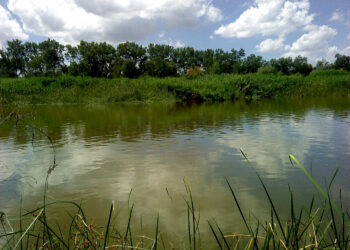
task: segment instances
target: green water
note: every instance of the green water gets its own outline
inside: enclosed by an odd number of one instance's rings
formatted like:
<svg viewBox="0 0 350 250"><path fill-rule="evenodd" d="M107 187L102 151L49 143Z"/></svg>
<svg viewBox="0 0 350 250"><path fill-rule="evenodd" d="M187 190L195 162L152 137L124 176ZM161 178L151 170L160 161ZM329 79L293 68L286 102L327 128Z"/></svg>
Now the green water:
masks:
<svg viewBox="0 0 350 250"><path fill-rule="evenodd" d="M13 121L0 126L0 210L10 215L18 215L21 195L23 199L23 207L28 210L38 207L43 203L44 184L47 170L52 163L53 155L48 139L37 132L33 134L32 125L46 130L54 142L57 166L49 178L48 202L60 200L81 202L89 218L97 225L105 225L112 199L116 203L117 224L125 226L129 194L132 189L130 203L135 205L133 224L136 231L140 231L139 221L142 215L144 234L154 234L156 215L160 213L160 230L174 242L186 241L187 223L185 198L187 195L183 180L185 176L190 185L196 206L200 210L202 241L214 240L207 225L207 220L216 220L226 232L244 231L243 225L223 177L230 179L245 212L252 212L262 220L270 215L270 207L253 169L257 170L265 182L281 214L287 214L289 205L288 183L293 190L298 205L310 203L314 189L304 174L290 164L288 156L292 154L309 169L312 163L313 176L323 184L323 177L330 179L337 167L341 169L334 185L334 195L341 187L345 207L350 208L350 102L348 98L329 98L324 99L269 100L247 103L243 102L190 106L160 104L156 105L58 106L30 106L19 109L25 116L16 127ZM56 218L64 224L64 217L58 217L74 210L68 206L58 206L51 209ZM241 148L252 162L250 167L240 153ZM11 108L3 107L4 112Z"/></svg>

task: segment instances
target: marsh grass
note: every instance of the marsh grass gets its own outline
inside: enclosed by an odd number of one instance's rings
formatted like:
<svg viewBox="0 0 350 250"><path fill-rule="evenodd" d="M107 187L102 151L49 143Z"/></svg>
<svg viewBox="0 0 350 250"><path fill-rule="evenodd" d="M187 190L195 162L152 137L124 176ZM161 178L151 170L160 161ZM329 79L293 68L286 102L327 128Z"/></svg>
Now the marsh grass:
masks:
<svg viewBox="0 0 350 250"><path fill-rule="evenodd" d="M137 79L117 78L113 79L82 77L63 76L51 78L47 77L33 77L12 79L8 78L0 78L0 104L27 103L33 104L54 103L91 103L152 102L214 102L231 101L241 99L251 99L275 97L304 97L338 95L350 96L350 73L345 71L337 70L314 72L308 76L296 75L261 74L257 73L244 75L229 74L215 75L204 75L191 80L186 77L169 77L165 78L141 77Z"/></svg>
<svg viewBox="0 0 350 250"><path fill-rule="evenodd" d="M184 236L185 242L181 243L185 249L206 249L210 248L202 243L202 238L210 238L215 245L214 249L348 249L350 245L350 214L344 210L341 190L339 190L339 199L336 203L331 196L331 188L338 173L337 169L324 190L307 170L294 156L289 156L292 167L300 168L315 187L315 194L310 198L310 202L297 210L293 192L289 187L290 204L288 216L282 215L279 209L259 173L254 171L270 205L270 217L266 219L260 219L255 216L254 211L243 210L240 198L230 182L226 178L227 190L232 196L232 207L239 213L242 220L235 223L245 225L246 231L233 233L221 228L219 222L210 219L206 222L212 235L201 235L201 230L205 224L200 224L201 218L200 208L194 199L189 181L185 177L183 180L186 193L184 197L184 209L187 213L187 236ZM74 202L66 201L46 202L46 192L49 187L49 178L57 166L56 162L54 145L49 135L43 130L39 128L33 128L39 133L45 136L52 146L53 154L53 160L48 170L44 189L43 205L27 212L22 206L22 199L19 208L19 216L8 218L5 213L0 213L0 244L2 249L167 249L172 248L172 243L165 242L163 235L159 213L154 221L154 235L145 235L142 231L142 216L140 220L141 233L135 233L136 226L133 222L134 205L131 201L132 189L128 198L127 215L125 227L117 224L116 208L114 200L106 214L106 222L104 226L97 226L88 220L81 205ZM72 214L68 212L69 222L60 223L51 216L50 212L52 207L74 207L76 212ZM16 117L16 111L10 116L5 116L4 121ZM247 219L247 214L253 214L254 222ZM245 154L241 151L249 166L253 168ZM168 197L172 199L167 189Z"/></svg>

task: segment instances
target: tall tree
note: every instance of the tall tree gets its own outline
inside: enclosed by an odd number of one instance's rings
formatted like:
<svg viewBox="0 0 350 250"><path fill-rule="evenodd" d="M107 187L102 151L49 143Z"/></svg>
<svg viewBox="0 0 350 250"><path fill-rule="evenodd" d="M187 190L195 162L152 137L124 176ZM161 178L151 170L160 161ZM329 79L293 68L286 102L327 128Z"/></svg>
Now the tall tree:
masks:
<svg viewBox="0 0 350 250"><path fill-rule="evenodd" d="M42 42L38 44L38 46L42 60L42 66L44 70L45 74L50 75L55 74L57 73L59 69L61 69L64 63L64 57L63 53L64 49L64 46L60 44L56 41L51 39L47 39L47 40Z"/></svg>
<svg viewBox="0 0 350 250"><path fill-rule="evenodd" d="M133 68L133 70L128 70L128 74L132 71L134 75L131 77L136 77L144 73L145 71L145 63L147 59L146 50L147 49L133 42L126 42L118 45L116 53L117 55L114 68L123 69L129 69ZM120 70L120 75L125 76L126 73L122 70ZM131 67L131 63L135 64L133 65L135 66Z"/></svg>
<svg viewBox="0 0 350 250"><path fill-rule="evenodd" d="M261 56L257 56L253 54L252 54L243 60L239 70L241 74L242 72L243 74L252 73L256 73L260 67L264 66L264 62Z"/></svg>
<svg viewBox="0 0 350 250"><path fill-rule="evenodd" d="M9 41L7 42L6 51L3 56L6 58L8 71L8 75L11 77L21 76L25 75L25 49L24 45L20 40L16 39L16 40Z"/></svg>
<svg viewBox="0 0 350 250"><path fill-rule="evenodd" d="M334 67L337 69L346 69L344 70L350 71L350 56L343 55L339 54L336 54L335 57L336 59L334 63Z"/></svg>
<svg viewBox="0 0 350 250"><path fill-rule="evenodd" d="M72 56L74 55L70 54L74 60L79 57L79 70L81 75L86 75L94 77L110 77L112 74L113 65L116 57L116 53L115 48L111 45L107 44L106 42L100 43L81 41L77 48L79 55ZM72 64L76 66L76 64Z"/></svg>

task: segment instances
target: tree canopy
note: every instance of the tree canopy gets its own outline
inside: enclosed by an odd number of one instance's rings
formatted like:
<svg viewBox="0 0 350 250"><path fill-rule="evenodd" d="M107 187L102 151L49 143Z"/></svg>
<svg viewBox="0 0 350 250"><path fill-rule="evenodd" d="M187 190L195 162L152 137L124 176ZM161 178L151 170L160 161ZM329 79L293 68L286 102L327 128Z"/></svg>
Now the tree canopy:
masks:
<svg viewBox="0 0 350 250"><path fill-rule="evenodd" d="M65 74L96 77L122 77L135 78L142 75L147 75L156 77L177 76L186 74L191 70L195 69L207 74L222 74L227 73L244 74L260 72L265 73L280 73L285 75L296 74L308 75L313 69L306 57L298 56L294 58L284 57L267 61L260 56L252 54L247 56L243 49L226 51L219 49L196 50L191 47L175 48L169 45L151 43L146 47L130 42L121 43L116 48L105 42L93 42L81 41L77 46L63 45L51 38L41 42L23 42L19 40L8 41L4 49L0 49L0 76L5 77L40 76L51 76ZM336 54L334 65L324 60L317 63L315 69L342 69L350 71L350 56Z"/></svg>

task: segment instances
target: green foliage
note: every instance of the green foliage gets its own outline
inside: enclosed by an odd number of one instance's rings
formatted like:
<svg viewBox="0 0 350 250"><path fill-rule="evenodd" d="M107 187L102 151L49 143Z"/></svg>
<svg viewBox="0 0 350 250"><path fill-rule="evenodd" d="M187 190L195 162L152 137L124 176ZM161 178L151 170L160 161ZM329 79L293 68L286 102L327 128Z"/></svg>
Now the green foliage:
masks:
<svg viewBox="0 0 350 250"><path fill-rule="evenodd" d="M336 61L335 59L334 65L335 69L343 69L349 71L350 71L350 56L343 55L337 54L335 55Z"/></svg>
<svg viewBox="0 0 350 250"><path fill-rule="evenodd" d="M145 61L146 63L147 58L146 53L146 49L139 45L133 42L126 42L118 45L116 52L116 56L118 63L119 63L125 67L132 67L130 61L134 61L134 66L136 67L138 72L136 73L131 74L131 78L136 77L144 73ZM122 73L122 74L126 78L128 73ZM128 65L129 66L124 66L124 65ZM124 63L127 62L126 64Z"/></svg>
<svg viewBox="0 0 350 250"><path fill-rule="evenodd" d="M103 78L122 77L135 78L146 75L163 78L169 76L179 76L186 75L189 70L197 67L207 74L245 74L256 73L261 68L260 73L266 74L269 70L272 74L278 72L284 75L300 74L306 76L313 70L306 57L298 56L294 59L290 57L276 59L272 59L268 62L264 61L261 56L252 55L246 56L244 49L226 51L219 49L196 50L191 47L175 48L169 45L151 44L145 47L132 42L121 43L115 48L106 42L100 43L82 41L76 46L68 45L64 46L51 39L41 42L22 42L18 40L8 41L7 46L0 53L0 77L49 76L69 75L76 76L86 76ZM326 61L319 61L316 66L316 70L343 69L350 71L350 57L337 54L335 63L331 64ZM268 70L261 67L274 67Z"/></svg>
<svg viewBox="0 0 350 250"><path fill-rule="evenodd" d="M2 69L0 71L4 71L7 72L2 74L4 74L10 76L8 77L13 77L20 76L25 74L25 48L24 44L19 40L17 39L12 41L8 41L7 44L6 51L2 51L1 53L2 63L1 62Z"/></svg>
<svg viewBox="0 0 350 250"><path fill-rule="evenodd" d="M332 64L323 59L323 60L318 61L315 68L317 70L328 70L334 67Z"/></svg>
<svg viewBox="0 0 350 250"><path fill-rule="evenodd" d="M274 67L276 71L281 72L286 75L295 74L299 73L305 76L309 74L313 69L312 65L308 64L307 57L297 56L294 60L290 57L284 58L284 57L277 59L271 59L269 63L272 67Z"/></svg>
<svg viewBox="0 0 350 250"><path fill-rule="evenodd" d="M129 78L137 78L139 75L139 71L134 60L128 59L129 60L125 60L122 66L121 70L122 76Z"/></svg>
<svg viewBox="0 0 350 250"><path fill-rule="evenodd" d="M8 78L0 78L0 104L10 104L22 102L35 104L40 103L90 103L139 102L177 101L182 102L213 102L232 101L238 99L251 99L277 97L311 97L316 96L343 95L348 96L350 92L350 72L342 70L331 70L329 71L316 71L307 76L298 75L262 74L258 73L243 75L231 74L211 75L207 74L197 78L191 79L184 77L168 77L164 78L144 77L137 79L116 78L112 79L100 78L64 76L54 77L31 77L14 79ZM131 77L137 70L134 62L129 60L123 70Z"/></svg>
<svg viewBox="0 0 350 250"><path fill-rule="evenodd" d="M47 40L42 42L38 44L38 48L43 69L44 72L46 72L46 75L55 75L58 71L58 70L62 68L64 62L64 58L63 54L64 46L59 44L58 42L54 40L49 39Z"/></svg>
<svg viewBox="0 0 350 250"><path fill-rule="evenodd" d="M240 73L245 74L251 73L255 73L257 72L259 68L263 66L264 62L261 56L257 56L253 54L252 54L243 60L239 70Z"/></svg>
<svg viewBox="0 0 350 250"><path fill-rule="evenodd" d="M114 47L106 43L98 43L81 41L77 48L80 57L79 66L78 68L80 73L78 74L87 76L98 77L110 77L116 55L115 56L116 51L115 51ZM70 54L70 58L76 58L76 50L71 49Z"/></svg>
<svg viewBox="0 0 350 250"><path fill-rule="evenodd" d="M297 56L294 60L293 63L293 69L292 73L299 73L305 76L308 75L309 75L313 68L311 64L308 64L307 59L306 57Z"/></svg>
<svg viewBox="0 0 350 250"><path fill-rule="evenodd" d="M258 73L261 74L277 74L278 71L277 71L275 67L271 66L262 66L264 67L260 67L258 70Z"/></svg>
<svg viewBox="0 0 350 250"><path fill-rule="evenodd" d="M293 60L291 57L285 58L281 57L283 58L275 59L271 59L270 61L270 65L275 68L278 72L281 72L286 75L290 75L292 73L293 69Z"/></svg>
<svg viewBox="0 0 350 250"><path fill-rule="evenodd" d="M146 62L145 67L147 74L151 76L158 77L162 78L168 76L175 76L177 75L177 71L176 66L173 62L168 62L159 58L155 58L157 59L150 60Z"/></svg>

